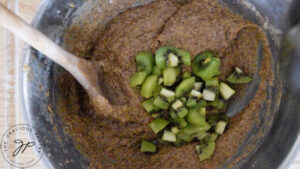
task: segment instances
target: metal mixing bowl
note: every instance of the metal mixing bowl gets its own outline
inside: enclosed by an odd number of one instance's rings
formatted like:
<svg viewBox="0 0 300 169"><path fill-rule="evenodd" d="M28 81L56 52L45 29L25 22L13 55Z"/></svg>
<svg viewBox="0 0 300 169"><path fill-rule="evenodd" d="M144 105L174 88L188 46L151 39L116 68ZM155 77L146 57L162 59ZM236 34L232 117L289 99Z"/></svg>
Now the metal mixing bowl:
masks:
<svg viewBox="0 0 300 169"><path fill-rule="evenodd" d="M300 21L300 0L293 0L221 0L221 3L230 8L235 12L247 19L258 24L266 31L271 49L274 62L273 70L278 73L276 77L276 85L272 87L268 97L271 99L271 112L260 112L260 117L251 130L235 155L224 163L223 168L251 168L264 169L287 168L297 154L300 144L299 136L300 124L300 108L299 104L300 96L300 26L296 26ZM89 160L83 157L75 147L70 137L64 134L60 118L57 114L59 110L56 105L58 100L57 79L61 78L61 74L64 70L37 51L31 48L28 48L22 62L32 67L30 72L22 72L20 88L23 93L22 101L25 119L27 119L27 123L39 129L45 142L45 150L43 161L46 168L70 168L74 169L85 168L89 165ZM114 1L102 0L87 1L83 0L51 0L43 2L33 22L34 26L60 45L63 44L64 29L72 24L76 16L96 5L100 6L104 3L111 3ZM233 166L229 165L235 160L242 155L237 164ZM145 2L151 0L137 0L136 2ZM86 9L78 11L83 5ZM255 147L250 150L246 148L250 146ZM43 85L43 91L39 88ZM74 3L75 7L69 4Z"/></svg>

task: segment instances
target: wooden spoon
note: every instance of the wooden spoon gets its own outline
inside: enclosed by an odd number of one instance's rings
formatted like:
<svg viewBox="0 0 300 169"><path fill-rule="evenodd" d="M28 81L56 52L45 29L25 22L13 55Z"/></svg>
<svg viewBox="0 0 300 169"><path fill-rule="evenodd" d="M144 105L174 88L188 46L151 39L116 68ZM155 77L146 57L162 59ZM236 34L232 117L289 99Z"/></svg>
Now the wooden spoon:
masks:
<svg viewBox="0 0 300 169"><path fill-rule="evenodd" d="M5 7L0 3L0 23L6 28L12 32L17 36L45 55L64 68L75 77L78 82L82 85L89 95L97 111L100 115L118 120L122 122L126 122L138 120L140 119L136 118L132 118L128 112L128 106L122 106L112 105L107 98L103 97L98 81L98 74L100 69L103 64L101 61L88 61L77 57L66 51L44 35L39 31L34 28L28 24L23 20ZM129 111L135 111L131 107Z"/></svg>

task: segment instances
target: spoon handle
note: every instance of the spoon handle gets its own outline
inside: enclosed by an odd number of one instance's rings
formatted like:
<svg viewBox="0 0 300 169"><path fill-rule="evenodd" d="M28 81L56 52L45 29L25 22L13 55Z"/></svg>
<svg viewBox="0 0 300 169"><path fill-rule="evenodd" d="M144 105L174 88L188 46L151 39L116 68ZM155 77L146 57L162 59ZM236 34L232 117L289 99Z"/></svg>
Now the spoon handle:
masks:
<svg viewBox="0 0 300 169"><path fill-rule="evenodd" d="M10 31L29 44L33 47L38 50L51 59L63 67L67 70L72 74L74 75L78 74L80 70L78 70L77 65L80 59L79 59L73 55L66 51L51 40L39 31L32 27L19 17L17 16L0 3L0 24L2 25Z"/></svg>

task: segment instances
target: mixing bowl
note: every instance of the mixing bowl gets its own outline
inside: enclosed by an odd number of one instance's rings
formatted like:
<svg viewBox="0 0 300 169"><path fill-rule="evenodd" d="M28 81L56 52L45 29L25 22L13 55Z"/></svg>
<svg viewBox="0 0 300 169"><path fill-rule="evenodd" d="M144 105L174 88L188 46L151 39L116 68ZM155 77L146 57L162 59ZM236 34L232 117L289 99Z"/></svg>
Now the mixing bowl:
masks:
<svg viewBox="0 0 300 169"><path fill-rule="evenodd" d="M275 79L276 81L275 85L269 88L267 93L270 102L264 104L265 108L261 109L259 117L243 141L238 150L233 156L225 161L222 168L251 168L264 169L287 168L296 156L300 143L299 137L300 123L300 108L299 104L300 96L300 26L296 26L300 21L300 1L296 0L220 0L220 3L228 7L233 11L241 15L246 19L257 24L263 28L267 35L272 53L274 63L272 68L276 75ZM58 114L61 111L67 111L64 105L65 103L58 99L68 94L60 91L59 80L66 76L70 77L67 72L37 51L29 46L23 59L23 63L31 67L30 71L22 72L20 88L22 92L22 99L24 114L27 123L39 129L45 143L43 163L46 168L70 168L74 169L87 168L89 164L89 159L85 158L76 148L71 138L63 132L62 122ZM91 27L102 26L113 17L127 8L144 4L152 0L127 0L132 5L126 5L120 4L117 8L110 11L105 7L121 1L115 0L50 0L43 2L38 11L33 22L34 26L57 43L63 46L63 38L66 28L72 25L80 25L90 23ZM101 17L94 20L87 21L84 19L94 12L98 13Z"/></svg>

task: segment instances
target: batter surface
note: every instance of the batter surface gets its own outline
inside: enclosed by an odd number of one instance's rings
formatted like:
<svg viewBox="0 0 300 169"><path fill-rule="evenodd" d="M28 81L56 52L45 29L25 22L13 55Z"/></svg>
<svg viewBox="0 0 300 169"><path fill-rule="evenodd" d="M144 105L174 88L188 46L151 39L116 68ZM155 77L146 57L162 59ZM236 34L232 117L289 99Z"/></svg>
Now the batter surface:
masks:
<svg viewBox="0 0 300 169"><path fill-rule="evenodd" d="M101 60L106 63L101 72L104 89L111 103L125 105L136 110L127 113L133 118L145 118L144 123L123 123L99 116L94 110L89 102L88 96L80 86L73 80L66 78L58 82L61 86L61 90L68 94L67 98L63 98L61 104L68 105L61 115L65 131L70 135L80 151L89 158L91 168L155 168L186 168L193 169L200 168L211 169L219 167L235 153L258 117L258 113L263 103L267 100L266 93L266 82L272 83L273 75L270 66L272 61L271 54L265 34L258 26L245 20L222 6L217 1L205 0L194 1L187 3L178 3L166 0L160 0L146 5L128 9L116 16L102 29L97 34L97 39L84 39L92 43L79 43L84 34L71 27L66 34L65 43L72 53L90 59ZM210 159L200 163L195 150L195 144L191 143L180 147L176 147L168 145L162 145L158 147L159 151L153 155L144 154L139 151L141 139L151 139L156 137L147 124L153 117L144 111L141 105L142 100L137 91L129 87L129 80L132 73L136 72L135 59L136 53L140 51L149 51L154 52L157 48L167 45L188 50L194 56L205 51L212 51L218 54L222 62L220 79L224 81L231 72L234 66L238 66L248 74L253 76L257 67L257 50L260 40L264 45L264 57L259 73L261 79L259 88L249 105L230 121L229 129L218 139L215 153ZM246 86L232 86L238 90L236 97L242 97ZM64 85L68 79L69 87ZM84 44L88 44L88 46L81 47Z"/></svg>

